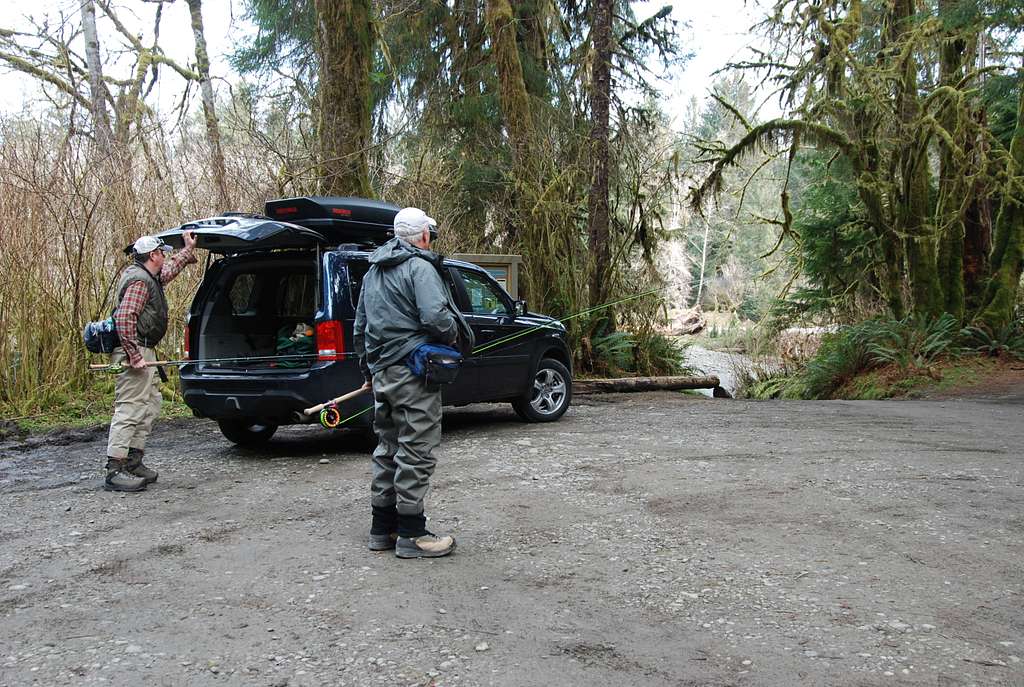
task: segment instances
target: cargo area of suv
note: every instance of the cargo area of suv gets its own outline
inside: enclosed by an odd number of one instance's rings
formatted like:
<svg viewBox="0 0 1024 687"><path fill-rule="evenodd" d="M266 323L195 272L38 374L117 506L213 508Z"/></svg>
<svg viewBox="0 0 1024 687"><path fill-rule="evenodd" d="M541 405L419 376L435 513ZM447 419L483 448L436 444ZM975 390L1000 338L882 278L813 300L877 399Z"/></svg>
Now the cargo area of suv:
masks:
<svg viewBox="0 0 1024 687"><path fill-rule="evenodd" d="M193 357L200 360L216 360L206 366L225 368L281 367L288 368L309 367L313 362L312 354L315 350L315 323L319 277L314 253L303 255L242 258L232 261L230 265L218 271L207 287L209 291L201 309L189 321L195 329Z"/></svg>
<svg viewBox="0 0 1024 687"><path fill-rule="evenodd" d="M270 439L280 425L317 422L317 415L306 416L301 411L362 386L363 380L351 347L353 321L363 276L369 268L368 255L389 239L397 206L359 198L317 197L268 201L263 215L236 214L191 222L159 234L171 246L182 245L182 231L195 231L200 249L209 250L212 258L188 313L185 338L188 358L196 362L180 367L183 398L195 415L216 420L226 438L242 446L256 445ZM455 382L442 388L444 405L508 401L524 419L535 422L557 421L571 402L571 359L563 326L552 318L526 312L525 302L514 302L486 271L472 264L448 260L440 273L486 353L468 357ZM363 394L336 407L347 427L370 428L372 395Z"/></svg>

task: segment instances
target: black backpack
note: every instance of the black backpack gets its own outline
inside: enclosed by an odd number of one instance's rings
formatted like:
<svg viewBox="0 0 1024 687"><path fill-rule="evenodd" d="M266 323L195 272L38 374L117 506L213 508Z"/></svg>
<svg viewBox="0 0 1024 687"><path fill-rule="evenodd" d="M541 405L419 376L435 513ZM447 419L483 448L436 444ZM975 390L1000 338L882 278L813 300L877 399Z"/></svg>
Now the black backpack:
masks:
<svg viewBox="0 0 1024 687"><path fill-rule="evenodd" d="M115 347L120 346L120 341L112 316L104 320L89 322L84 327L82 335L85 346L91 353L111 353Z"/></svg>

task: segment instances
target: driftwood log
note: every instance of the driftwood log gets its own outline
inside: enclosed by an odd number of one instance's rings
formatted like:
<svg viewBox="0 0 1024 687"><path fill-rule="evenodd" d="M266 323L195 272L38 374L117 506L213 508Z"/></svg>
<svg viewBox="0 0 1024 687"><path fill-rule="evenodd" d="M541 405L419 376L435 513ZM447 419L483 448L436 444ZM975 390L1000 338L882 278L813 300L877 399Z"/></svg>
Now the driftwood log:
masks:
<svg viewBox="0 0 1024 687"><path fill-rule="evenodd" d="M720 381L717 376L701 376L695 377L673 376L664 376L660 377L646 377L582 380L573 380L573 393L578 394L622 392L636 392L658 390L675 390L708 388L715 389L719 387Z"/></svg>

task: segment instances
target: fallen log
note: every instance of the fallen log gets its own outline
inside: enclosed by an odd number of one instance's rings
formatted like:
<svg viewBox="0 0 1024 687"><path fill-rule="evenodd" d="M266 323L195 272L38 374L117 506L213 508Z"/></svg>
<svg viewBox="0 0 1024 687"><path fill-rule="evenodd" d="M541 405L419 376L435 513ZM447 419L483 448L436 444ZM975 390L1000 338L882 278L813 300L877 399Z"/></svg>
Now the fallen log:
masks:
<svg viewBox="0 0 1024 687"><path fill-rule="evenodd" d="M719 387L720 381L717 376L696 376L692 377L678 376L664 376L660 377L643 377L581 380L573 380L573 394L604 393L622 393L661 390L675 390L713 388Z"/></svg>

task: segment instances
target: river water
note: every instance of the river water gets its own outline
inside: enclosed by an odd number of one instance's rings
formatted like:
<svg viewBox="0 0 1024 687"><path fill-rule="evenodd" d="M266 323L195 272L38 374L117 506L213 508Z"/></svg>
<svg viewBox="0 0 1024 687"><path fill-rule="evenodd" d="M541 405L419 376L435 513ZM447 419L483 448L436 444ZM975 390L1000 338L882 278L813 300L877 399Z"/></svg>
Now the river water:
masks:
<svg viewBox="0 0 1024 687"><path fill-rule="evenodd" d="M749 369L752 363L751 359L745 355L737 353L731 353L712 350L696 345L691 345L686 350L686 364L705 374L719 376L720 386L734 396L738 385L737 373L745 369ZM712 389L698 389L700 393L712 397Z"/></svg>

